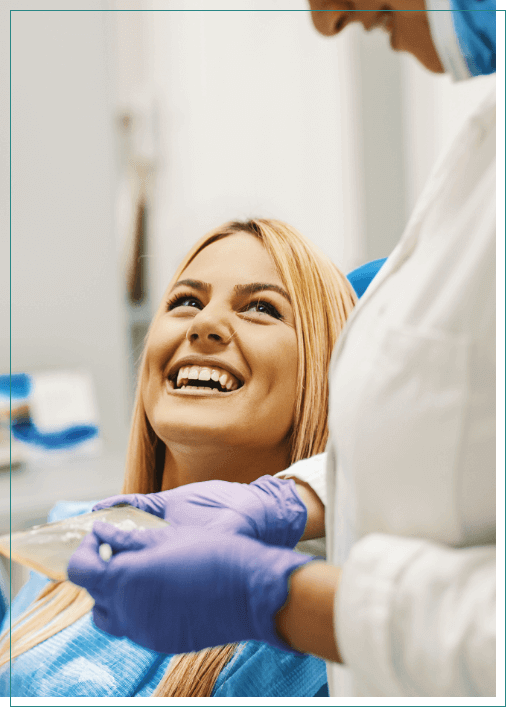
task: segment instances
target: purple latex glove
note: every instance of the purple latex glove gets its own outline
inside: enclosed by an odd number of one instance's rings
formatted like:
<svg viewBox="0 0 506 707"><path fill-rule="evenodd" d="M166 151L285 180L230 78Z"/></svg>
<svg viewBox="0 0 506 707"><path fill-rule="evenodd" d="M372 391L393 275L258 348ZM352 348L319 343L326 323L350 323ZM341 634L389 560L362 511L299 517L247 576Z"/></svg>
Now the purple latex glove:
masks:
<svg viewBox="0 0 506 707"><path fill-rule="evenodd" d="M297 568L313 559L285 548L274 547L244 536L231 533L225 534L206 528L189 526L126 532L98 520L69 561L68 574L70 581L86 588L94 599L93 619L98 628L118 637L125 636L148 649L170 654L184 653L243 640L264 641L284 650L292 650L275 632L275 615L287 599L289 575ZM108 543L114 552L108 563L101 559L99 552L100 543Z"/></svg>
<svg viewBox="0 0 506 707"><path fill-rule="evenodd" d="M249 484L213 480L185 485L173 490L145 495L133 494L113 496L95 505L93 510L108 508L119 503L126 503L165 519L173 525L191 525L216 529L217 531L239 533L272 545L294 548L304 532L307 519L307 509L295 490L295 482L266 475Z"/></svg>

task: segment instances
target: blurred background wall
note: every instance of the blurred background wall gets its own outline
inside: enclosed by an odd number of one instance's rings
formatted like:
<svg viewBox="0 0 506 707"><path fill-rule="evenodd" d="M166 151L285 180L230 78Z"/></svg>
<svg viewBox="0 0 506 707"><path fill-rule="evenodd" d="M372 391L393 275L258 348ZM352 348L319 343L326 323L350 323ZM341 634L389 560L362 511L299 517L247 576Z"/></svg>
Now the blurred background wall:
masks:
<svg viewBox="0 0 506 707"><path fill-rule="evenodd" d="M407 56L392 53L380 29L368 36L358 27L351 27L338 39L324 39L315 33L304 0L294 0L288 12L279 0L271 0L269 11L257 0L221 4L222 11L206 11L206 2L162 0L89 0L84 4L69 0L43 12L30 1L11 14L12 104L12 370L17 371L84 367L93 374L104 437L106 462L57 471L17 474L16 489L34 519L62 495L94 499L120 484L136 364L149 319L181 257L198 237L226 220L262 216L284 219L312 238L345 272L372 258L389 256L438 154L494 79L483 78L455 85L447 77L431 75ZM0 351L1 372L9 371L8 241L1 239L2 284ZM8 114L3 103L0 148L7 159L9 139ZM9 230L8 194L2 196L0 215L3 234ZM6 3L2 2L2 37L8 38ZM39 506L28 503L39 495Z"/></svg>
<svg viewBox="0 0 506 707"><path fill-rule="evenodd" d="M152 165L149 266L151 293L157 302L173 270L192 241L224 220L256 214L286 219L312 239L346 271L367 260L390 254L438 154L491 83L490 77L456 85L448 77L429 74L409 56L391 53L386 36L379 30L368 36L358 27L350 27L338 40L322 38L313 30L304 0L291 3L293 11L277 11L284 3L272 1L272 11L258 11L263 5L255 0L241 3L242 11L199 11L200 3L142 0L147 12L128 12L128 3L110 0L109 8L123 10L108 14L113 40L109 46L119 111L133 118L137 157Z"/></svg>
<svg viewBox="0 0 506 707"><path fill-rule="evenodd" d="M12 13L11 159L12 277L12 366L14 371L30 371L49 368L86 367L93 372L105 439L113 446L122 445L127 421L125 386L127 353L124 338L124 318L112 205L115 191L113 102L106 62L106 39L102 12L24 12ZM3 348L9 340L2 337ZM6 360L4 347L2 361Z"/></svg>

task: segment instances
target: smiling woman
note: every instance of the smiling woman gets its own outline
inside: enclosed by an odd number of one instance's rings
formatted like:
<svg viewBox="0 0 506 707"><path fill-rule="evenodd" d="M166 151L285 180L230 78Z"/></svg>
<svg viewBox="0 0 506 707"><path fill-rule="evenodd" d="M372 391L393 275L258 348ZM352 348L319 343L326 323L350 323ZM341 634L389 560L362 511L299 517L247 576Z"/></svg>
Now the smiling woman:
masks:
<svg viewBox="0 0 506 707"><path fill-rule="evenodd" d="M273 475L297 461L324 451L327 438L328 370L333 346L357 299L351 285L335 266L296 230L278 221L256 220L230 223L206 235L187 255L168 287L150 327L141 363L128 452L123 493L146 494L211 479L249 483L264 475ZM324 662L311 656L292 655L261 643L234 644L174 657L144 649L123 638L115 638L98 630L91 620L92 600L86 591L66 582L47 584L12 634L12 695L21 696L315 696L326 681ZM3 642L4 662L8 660L9 643ZM28 605L25 595L17 615Z"/></svg>
<svg viewBox="0 0 506 707"><path fill-rule="evenodd" d="M326 422L328 399L327 373L333 346L357 298L347 279L326 256L294 229L274 219L229 223L205 236L187 255L168 287L150 327L142 360L128 457L133 459L134 446L147 439L149 452L153 457L158 476L146 471L142 493L149 493L208 478L248 482L258 477L258 471L274 474L297 460L323 452L328 434ZM217 396L206 391L178 391L176 376L194 376L199 363L204 375L222 370L232 374L236 392ZM128 467L123 492L139 492L139 466ZM242 468L241 479L237 478L237 468Z"/></svg>
<svg viewBox="0 0 506 707"><path fill-rule="evenodd" d="M216 478L246 482L254 481L261 467L269 474L286 467L290 459L290 436L297 393L297 340L292 304L272 259L258 238L246 232L240 232L211 243L197 254L168 293L167 302L153 323L146 346L146 374L142 387L144 404L149 423L166 448L162 487L171 488L174 483ZM223 441L227 443L229 464L224 460ZM236 460L241 457L241 475L238 479Z"/></svg>

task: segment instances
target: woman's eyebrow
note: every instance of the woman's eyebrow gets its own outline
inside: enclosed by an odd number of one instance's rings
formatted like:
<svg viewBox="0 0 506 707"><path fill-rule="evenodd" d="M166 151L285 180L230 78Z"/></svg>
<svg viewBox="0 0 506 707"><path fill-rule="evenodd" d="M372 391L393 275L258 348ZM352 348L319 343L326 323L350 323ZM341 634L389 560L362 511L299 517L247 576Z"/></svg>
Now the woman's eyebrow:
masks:
<svg viewBox="0 0 506 707"><path fill-rule="evenodd" d="M276 292L283 296L291 304L291 299L288 293L280 286L270 283L251 283L249 284L239 284L234 286L235 293L239 295L247 295L268 290ZM212 290L211 284L199 280L189 279L184 279L175 283L172 289L174 289L180 286L185 286L208 293Z"/></svg>
<svg viewBox="0 0 506 707"><path fill-rule="evenodd" d="M180 286L185 286L190 287L199 291L202 291L207 293L211 291L212 287L210 284L202 281L190 279L184 279L175 283L172 289L174 289Z"/></svg>
<svg viewBox="0 0 506 707"><path fill-rule="evenodd" d="M247 295L262 291L269 290L276 292L283 296L291 304L291 299L289 295L283 288L279 286L274 284L264 283L251 283L246 285L236 285L234 288L235 292L240 295Z"/></svg>

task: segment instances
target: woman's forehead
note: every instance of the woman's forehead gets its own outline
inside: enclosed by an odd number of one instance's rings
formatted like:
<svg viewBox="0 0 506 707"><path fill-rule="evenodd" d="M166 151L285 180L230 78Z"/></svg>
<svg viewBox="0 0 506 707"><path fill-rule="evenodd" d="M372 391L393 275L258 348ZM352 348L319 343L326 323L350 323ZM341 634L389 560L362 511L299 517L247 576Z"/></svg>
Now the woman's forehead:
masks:
<svg viewBox="0 0 506 707"><path fill-rule="evenodd" d="M181 274L179 279L197 279L211 284L216 283L244 284L254 282L269 282L279 286L283 284L273 260L259 239L248 233L240 232L215 241L201 250Z"/></svg>

